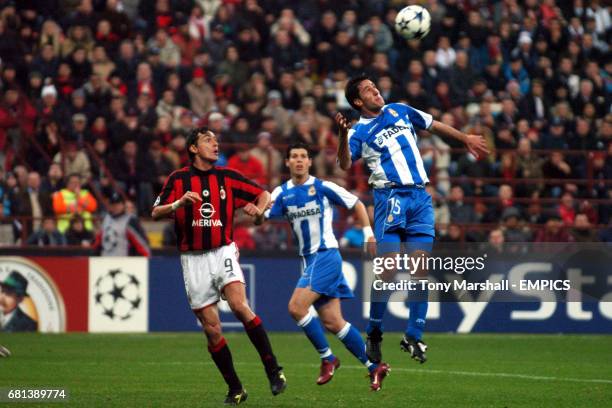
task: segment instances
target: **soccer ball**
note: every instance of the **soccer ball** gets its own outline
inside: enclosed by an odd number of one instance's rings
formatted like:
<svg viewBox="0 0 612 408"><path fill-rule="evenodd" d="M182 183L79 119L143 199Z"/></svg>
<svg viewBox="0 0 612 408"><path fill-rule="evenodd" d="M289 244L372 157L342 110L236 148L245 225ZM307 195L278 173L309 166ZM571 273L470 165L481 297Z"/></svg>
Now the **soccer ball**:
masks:
<svg viewBox="0 0 612 408"><path fill-rule="evenodd" d="M429 32L431 24L431 17L428 11L424 7L417 5L410 5L399 11L395 19L395 28L398 34L407 39L421 39Z"/></svg>

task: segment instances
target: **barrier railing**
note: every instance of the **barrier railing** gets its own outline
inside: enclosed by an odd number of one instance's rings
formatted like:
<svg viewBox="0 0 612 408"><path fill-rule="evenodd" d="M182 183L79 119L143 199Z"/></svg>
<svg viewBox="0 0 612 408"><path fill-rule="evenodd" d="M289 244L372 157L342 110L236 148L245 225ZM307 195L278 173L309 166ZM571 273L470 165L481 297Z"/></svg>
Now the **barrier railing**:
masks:
<svg viewBox="0 0 612 408"><path fill-rule="evenodd" d="M596 183L608 186L612 185L612 180L602 180L593 178L594 167L592 158L597 154L601 154L606 152L591 150L561 150L565 158L570 157L574 159L584 159L586 178L569 178L557 179L535 178L520 178L510 179L502 177L488 177L484 178L460 176L439 175L436 163L437 156L441 154L450 154L454 156L468 152L463 148L451 148L447 149L429 148L420 149L422 154L433 153L429 176L432 182L448 181L453 184L471 183L482 182L492 184L509 184L513 186L524 184L536 184L547 183L562 184L569 183L590 188ZM266 174L269 180L271 175L279 176L283 179L287 179L289 175L286 167L282 163L280 175L276 168L272 168L272 152L267 152L268 156ZM221 150L228 150L239 149L243 147L255 147L255 144L235 143L222 143ZM533 149L532 154L543 159L547 158L554 152L559 152L559 150L553 150ZM517 156L516 149L495 149L492 154L498 157L507 153ZM289 144L285 143L271 145L284 157ZM314 144L311 148L315 156L327 149L334 150L334 145L323 148ZM346 175L347 181L354 182L356 177L349 170Z"/></svg>
<svg viewBox="0 0 612 408"><path fill-rule="evenodd" d="M11 240L11 242L0 242L0 247L3 253L10 253L11 249L22 248L35 248L39 246L26 244L28 237L34 232L25 230L25 225L32 225L32 221L40 221L45 218L50 217L38 218L20 216L22 217L5 217L3 220L3 225L8 226L22 225L21 230L15 240ZM468 234L476 233L486 240L486 234L492 230L502 227L501 221L498 223L460 223L436 224L436 230L439 232L448 230L452 226L459 227L461 239L465 239ZM257 233L262 234L270 233L277 237L279 230L282 230L287 241L275 243L279 247L294 248L293 236L290 225L286 222L281 220L270 220L268 229ZM95 254L95 251L89 246L78 245L74 246L68 245L63 245L59 246L46 246L46 248L57 248L66 254L77 253ZM345 219L340 221L334 222L334 230L339 240L343 233L353 225ZM520 223L521 230L530 231L533 238L537 232L546 228L546 224ZM603 224L592 225L588 228L597 234L611 227ZM101 220L101 217L94 217L94 224L93 235L98 231ZM174 252L172 246L166 247L162 246L153 249L164 252ZM565 225L559 228L562 230L571 231L571 226ZM261 245L256 246L259 249Z"/></svg>

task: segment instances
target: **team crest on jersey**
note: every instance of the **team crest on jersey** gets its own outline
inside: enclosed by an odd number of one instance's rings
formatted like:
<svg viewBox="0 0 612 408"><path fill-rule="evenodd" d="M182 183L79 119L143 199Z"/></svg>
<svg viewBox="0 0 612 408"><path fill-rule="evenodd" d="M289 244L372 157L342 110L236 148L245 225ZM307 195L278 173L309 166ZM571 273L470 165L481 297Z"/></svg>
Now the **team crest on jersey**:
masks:
<svg viewBox="0 0 612 408"><path fill-rule="evenodd" d="M393 215L389 215L387 219L387 222L392 222L394 218Z"/></svg>
<svg viewBox="0 0 612 408"><path fill-rule="evenodd" d="M312 186L311 186L308 192L309 197L310 196L314 196L316 194L316 190L314 185Z"/></svg>
<svg viewBox="0 0 612 408"><path fill-rule="evenodd" d="M219 193L220 197L221 200L225 200L226 196L226 195L225 191L223 187L222 186Z"/></svg>
<svg viewBox="0 0 612 408"><path fill-rule="evenodd" d="M388 111L393 117L398 117L398 113L393 109L389 108Z"/></svg>
<svg viewBox="0 0 612 408"><path fill-rule="evenodd" d="M208 197L210 194L211 193L207 190L205 188L202 192L202 196L204 197Z"/></svg>

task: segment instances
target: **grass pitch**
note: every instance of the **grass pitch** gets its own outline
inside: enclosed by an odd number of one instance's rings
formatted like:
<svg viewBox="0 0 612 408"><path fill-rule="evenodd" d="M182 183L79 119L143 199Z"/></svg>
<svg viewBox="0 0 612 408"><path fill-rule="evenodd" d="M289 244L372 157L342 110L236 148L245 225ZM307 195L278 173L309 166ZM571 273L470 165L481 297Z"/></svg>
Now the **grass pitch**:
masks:
<svg viewBox="0 0 612 408"><path fill-rule="evenodd" d="M336 339L330 338L332 349L343 362L333 381L323 387L314 382L318 373L318 357L303 334L271 334L271 341L288 379L288 390L279 396L272 397L257 355L245 333L226 333L238 372L250 396L244 407L364 407L368 406L391 407L612 407L612 336L532 335L471 335L429 334L426 339L429 345L429 361L421 366L399 350L399 334L387 333L383 345L384 358L392 367L391 375L385 380L383 389L377 393L369 392L366 372ZM67 334L55 335L23 334L1 335L0 342L11 350L13 356L0 359L0 387L64 387L70 390L70 401L56 406L103 407L212 407L221 405L227 388L207 353L202 334ZM25 407L29 404L0 404Z"/></svg>

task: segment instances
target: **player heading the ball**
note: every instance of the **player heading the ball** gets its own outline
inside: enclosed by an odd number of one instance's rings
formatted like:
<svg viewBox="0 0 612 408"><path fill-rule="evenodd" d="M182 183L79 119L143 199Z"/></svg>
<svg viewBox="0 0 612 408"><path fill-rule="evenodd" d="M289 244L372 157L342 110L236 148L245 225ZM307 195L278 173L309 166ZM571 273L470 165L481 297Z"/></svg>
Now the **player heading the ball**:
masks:
<svg viewBox="0 0 612 408"><path fill-rule="evenodd" d="M434 213L430 196L424 188L429 181L417 143L417 130L428 130L442 136L454 138L464 143L469 151L477 158L489 153L484 137L477 135L469 135L433 119L431 115L402 103L386 103L373 82L366 75L350 78L345 88L345 96L352 107L360 113L360 119L351 127L347 119L340 113L335 116L339 130L338 160L342 169L349 170L353 162L363 158L370 173L369 184L373 190L375 210L374 219L374 233L378 244L384 246L388 256L393 256L399 252L401 243L408 243L426 252L430 251L435 236L434 223ZM409 316L407 328L399 345L421 364L426 360L425 351L427 347L422 340L428 304L425 291L409 303ZM380 361L382 357L381 348L383 329L382 323L390 293L377 293L372 286L369 322L366 330L368 337L366 341L368 356L373 361ZM379 276L386 281L391 281L396 271L387 271ZM417 277L426 278L426 271L422 270Z"/></svg>

